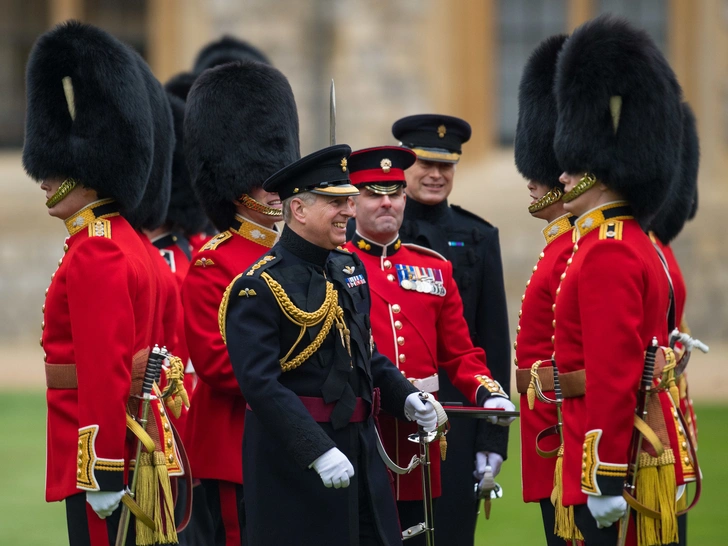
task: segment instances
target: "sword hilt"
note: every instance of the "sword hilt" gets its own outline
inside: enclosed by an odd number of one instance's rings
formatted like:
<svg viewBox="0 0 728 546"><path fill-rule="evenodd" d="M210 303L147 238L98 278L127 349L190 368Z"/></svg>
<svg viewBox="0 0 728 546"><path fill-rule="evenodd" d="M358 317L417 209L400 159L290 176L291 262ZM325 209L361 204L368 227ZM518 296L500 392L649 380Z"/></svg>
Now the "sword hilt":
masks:
<svg viewBox="0 0 728 546"><path fill-rule="evenodd" d="M142 386L142 397L146 398L151 394L154 383L159 379L163 362L166 354L166 348L162 348L160 349L158 345L155 345L150 354L144 376Z"/></svg>
<svg viewBox="0 0 728 546"><path fill-rule="evenodd" d="M554 389L555 397L557 404L561 404L563 400L563 396L560 384L559 374L556 365L555 360L552 359L552 368L554 384Z"/></svg>
<svg viewBox="0 0 728 546"><path fill-rule="evenodd" d="M656 337L654 337L646 351L644 367L641 383L641 390L648 391L651 389L654 376L654 370L656 355L658 348L658 341Z"/></svg>

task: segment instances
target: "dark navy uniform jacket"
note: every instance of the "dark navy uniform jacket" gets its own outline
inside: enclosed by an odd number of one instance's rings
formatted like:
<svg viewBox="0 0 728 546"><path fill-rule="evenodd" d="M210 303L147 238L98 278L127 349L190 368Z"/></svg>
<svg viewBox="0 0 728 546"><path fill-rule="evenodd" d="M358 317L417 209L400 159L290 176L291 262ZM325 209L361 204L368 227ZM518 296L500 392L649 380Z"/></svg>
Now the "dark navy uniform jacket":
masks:
<svg viewBox="0 0 728 546"><path fill-rule="evenodd" d="M367 497L380 535L386 545L402 543L389 474L376 449L373 417L351 424L346 417L357 397L371 404L375 387L381 390L382 409L404 420L405 397L416 390L372 344L369 318L370 298L365 269L354 255L344 251L328 251L309 243L287 228L271 251L234 281L230 290L224 328L231 364L248 405L243 445L247 526L249 545L311 544L330 545L358 544L359 502ZM350 357L335 324L318 350L297 368L283 372L280 361L294 344L302 331L285 314L265 280L261 276L264 272L279 283L295 306L307 312L317 311L325 300L326 280L333 282L351 338ZM335 446L348 456L356 472L349 488L326 489L317 473L309 467L315 459ZM317 423L298 396L317 397L336 404L330 423ZM290 358L294 357L314 340L324 323L308 328Z"/></svg>

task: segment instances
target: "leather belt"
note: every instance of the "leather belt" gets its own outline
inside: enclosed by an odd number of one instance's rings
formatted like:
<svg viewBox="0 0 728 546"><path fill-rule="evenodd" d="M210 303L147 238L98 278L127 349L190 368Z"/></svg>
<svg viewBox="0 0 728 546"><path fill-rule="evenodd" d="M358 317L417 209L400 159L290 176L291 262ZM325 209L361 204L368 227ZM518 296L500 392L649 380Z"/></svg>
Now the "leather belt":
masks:
<svg viewBox="0 0 728 546"><path fill-rule="evenodd" d="M554 391L554 385L553 370L552 366L540 366L538 369L538 374L541 384L542 392ZM530 369L516 369L516 380L517 392L521 394L526 394L531 380L531 370Z"/></svg>
<svg viewBox="0 0 728 546"><path fill-rule="evenodd" d="M50 364L46 363L45 365L46 385L48 389L78 389L78 383L75 364Z"/></svg>
<svg viewBox="0 0 728 546"><path fill-rule="evenodd" d="M564 398L573 398L583 396L585 395L585 369L575 371L562 373L559 374L559 379L562 392Z"/></svg>
<svg viewBox="0 0 728 546"><path fill-rule="evenodd" d="M428 377L419 379L417 378L408 378L408 381L419 390L425 392L429 393L433 393L438 392L439 388L439 378L438 374L434 374Z"/></svg>

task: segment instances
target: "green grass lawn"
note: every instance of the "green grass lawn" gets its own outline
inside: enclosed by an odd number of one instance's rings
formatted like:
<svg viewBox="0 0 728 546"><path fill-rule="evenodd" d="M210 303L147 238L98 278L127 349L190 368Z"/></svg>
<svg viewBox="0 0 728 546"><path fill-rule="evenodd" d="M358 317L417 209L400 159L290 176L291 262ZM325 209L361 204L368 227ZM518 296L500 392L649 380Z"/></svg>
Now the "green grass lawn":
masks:
<svg viewBox="0 0 728 546"><path fill-rule="evenodd" d="M45 402L43 393L23 393L11 392L0 395L0 430L2 434L0 445L0 543L22 546L58 546L67 544L64 507L62 503L44 503L45 415ZM721 546L728 543L728 517L726 513L726 491L728 487L728 468L723 451L728 445L728 439L724 437L725 424L728 420L728 406L698 406L700 434L700 448L699 455L705 481L703 496L697 508L690 514L689 537L692 546ZM504 489L504 497L494 502L490 520L481 519L478 528L476 544L506 546L539 545L543 544L539 507L534 504L524 504L520 497L519 446L516 421L511 437L510 456L498 480Z"/></svg>

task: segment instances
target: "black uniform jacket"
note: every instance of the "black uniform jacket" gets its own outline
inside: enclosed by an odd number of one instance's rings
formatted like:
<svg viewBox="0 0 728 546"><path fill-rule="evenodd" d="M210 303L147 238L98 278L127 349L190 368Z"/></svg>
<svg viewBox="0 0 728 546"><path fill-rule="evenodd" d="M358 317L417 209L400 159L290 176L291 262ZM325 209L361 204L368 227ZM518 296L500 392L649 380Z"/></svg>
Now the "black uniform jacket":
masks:
<svg viewBox="0 0 728 546"><path fill-rule="evenodd" d="M344 251L328 251L309 243L287 228L271 251L234 281L229 294L225 330L231 364L249 406L243 442L243 459L248 537L250 546L290 544L342 545L358 543L359 501L367 498L384 545L402 543L389 474L376 449L373 417L361 422L335 421L317 424L298 396L323 398L326 403L336 402L334 413L346 414L358 396L371 404L375 386L380 389L383 409L403 419L405 397L416 390L386 357L380 355L371 342L369 315L370 299L365 270L356 256ZM317 311L325 300L326 280L333 282L351 338L350 357L335 324L317 351L295 369L284 372L279 361L289 352L302 330L287 317L262 276L263 271L277 281L295 306L307 312ZM348 489L326 489L310 464L332 447L338 447L350 460L356 472ZM324 321L307 329L290 358L295 357L315 339Z"/></svg>

